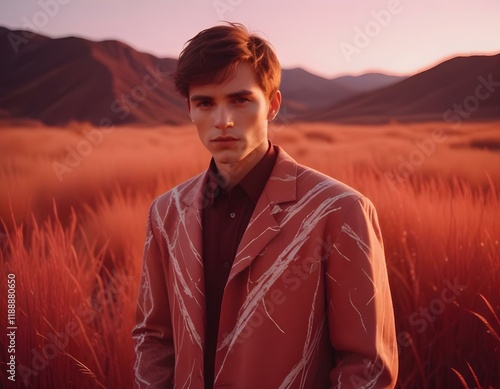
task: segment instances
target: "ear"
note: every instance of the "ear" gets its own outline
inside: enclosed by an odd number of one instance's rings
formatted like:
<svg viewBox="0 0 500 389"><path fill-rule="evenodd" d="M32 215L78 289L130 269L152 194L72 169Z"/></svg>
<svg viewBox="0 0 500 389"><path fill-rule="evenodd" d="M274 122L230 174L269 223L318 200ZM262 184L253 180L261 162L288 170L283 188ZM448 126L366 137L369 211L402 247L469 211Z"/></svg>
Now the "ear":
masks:
<svg viewBox="0 0 500 389"><path fill-rule="evenodd" d="M279 90L271 96L269 103L269 110L267 118L270 121L274 119L277 115L279 111L281 103L281 93Z"/></svg>

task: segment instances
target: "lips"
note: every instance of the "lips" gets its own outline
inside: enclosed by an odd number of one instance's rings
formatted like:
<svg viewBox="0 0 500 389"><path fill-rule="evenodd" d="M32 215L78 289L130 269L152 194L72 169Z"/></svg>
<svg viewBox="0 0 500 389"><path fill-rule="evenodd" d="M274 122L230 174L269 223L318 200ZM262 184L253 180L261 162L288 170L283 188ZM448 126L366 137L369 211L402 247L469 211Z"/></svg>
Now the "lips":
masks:
<svg viewBox="0 0 500 389"><path fill-rule="evenodd" d="M226 135L225 136L221 136L214 138L211 142L213 146L217 148L221 148L225 149L226 148L232 148L236 146L239 140L239 139L232 136Z"/></svg>
<svg viewBox="0 0 500 389"><path fill-rule="evenodd" d="M220 136L218 137L213 139L212 142L216 143L220 143L233 142L238 140L237 138L230 136Z"/></svg>

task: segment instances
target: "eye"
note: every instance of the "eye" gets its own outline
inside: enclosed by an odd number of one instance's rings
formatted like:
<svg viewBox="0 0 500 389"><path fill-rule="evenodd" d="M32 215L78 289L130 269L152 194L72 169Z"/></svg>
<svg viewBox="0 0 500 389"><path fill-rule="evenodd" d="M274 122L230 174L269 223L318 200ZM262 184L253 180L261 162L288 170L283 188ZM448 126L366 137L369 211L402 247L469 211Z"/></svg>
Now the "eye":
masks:
<svg viewBox="0 0 500 389"><path fill-rule="evenodd" d="M241 105L251 101L249 98L243 97L238 97L233 100L235 104Z"/></svg>
<svg viewBox="0 0 500 389"><path fill-rule="evenodd" d="M212 105L211 101L207 100L201 100L197 102L196 106L202 108L207 108L211 106Z"/></svg>

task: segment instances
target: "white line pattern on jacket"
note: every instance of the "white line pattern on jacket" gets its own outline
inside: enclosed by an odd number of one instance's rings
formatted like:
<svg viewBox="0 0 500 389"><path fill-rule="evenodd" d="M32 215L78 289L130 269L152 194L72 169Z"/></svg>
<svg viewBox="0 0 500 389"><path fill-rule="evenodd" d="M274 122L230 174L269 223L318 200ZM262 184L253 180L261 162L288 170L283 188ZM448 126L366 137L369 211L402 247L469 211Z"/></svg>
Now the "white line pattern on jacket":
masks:
<svg viewBox="0 0 500 389"><path fill-rule="evenodd" d="M290 388L300 371L302 371L302 375L301 379L300 388L304 388L305 382L307 375L305 370L303 370L310 359L318 343L322 333L326 317L326 315L324 316L320 326L317 329L311 342L312 331L315 308L315 302L320 283L320 277L317 278L317 283L312 303L312 309L310 313L306 340L304 346L302 358L294 367L286 377L278 389L283 389Z"/></svg>
<svg viewBox="0 0 500 389"><path fill-rule="evenodd" d="M173 289L178 301L182 316L189 330L190 337L198 344L201 349L203 348L201 336L197 331L194 323L190 316L183 297L187 295L187 296L195 300L197 304L201 307L200 302L196 300L182 272L178 259L175 254L174 248L178 246L177 242L179 235L179 225L175 230L176 232L172 240L170 240L164 226L164 221L161 217L157 205L154 208L155 214L154 214L158 229L165 240L169 251L169 256L170 262L175 273L174 279ZM172 198L175 200L175 204L179 218L177 222L185 226L185 218L178 200L179 200L179 192L175 189L172 194ZM185 294L181 293L179 282ZM191 241L190 244L194 250L194 247ZM168 209L165 214L166 216L168 213Z"/></svg>
<svg viewBox="0 0 500 389"><path fill-rule="evenodd" d="M346 196L352 196L352 194L344 193L332 198L327 198L315 209L305 217L300 215L300 211L306 208L320 194L331 185L328 183L322 182L314 187L293 206L288 209L287 214L283 220L281 226L289 223L295 215L303 219L298 228L296 235L289 245L284 249L282 253L263 275L257 280L256 285L247 296L246 301L242 304L235 327L222 341L218 349L219 350L227 346L228 347L222 363L217 373L217 377L222 370L225 362L230 353L232 348L241 332L257 309L260 301L266 294L272 286L282 275L287 268L289 264L297 259L297 254L301 248L307 241L311 232L321 219L340 209L341 208L334 208L335 203Z"/></svg>

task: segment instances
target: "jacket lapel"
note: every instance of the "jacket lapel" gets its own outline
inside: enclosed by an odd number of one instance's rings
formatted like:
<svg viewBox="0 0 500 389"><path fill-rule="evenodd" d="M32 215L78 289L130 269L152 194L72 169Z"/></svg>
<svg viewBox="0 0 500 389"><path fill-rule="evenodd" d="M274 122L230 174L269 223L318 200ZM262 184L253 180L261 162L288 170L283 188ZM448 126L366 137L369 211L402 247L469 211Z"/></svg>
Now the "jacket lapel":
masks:
<svg viewBox="0 0 500 389"><path fill-rule="evenodd" d="M202 209L204 202L204 190L206 178L206 173L203 173L193 179L192 183L178 193L177 201L178 213L180 219L178 231L178 241L183 243L177 245L177 258L179 258L179 271L183 273L184 281L180 283L187 289L183 289L191 298L186 300L186 307L189 314L202 339L204 338L205 314L205 291L203 257L202 224L201 225Z"/></svg>
<svg viewBox="0 0 500 389"><path fill-rule="evenodd" d="M269 179L257 203L252 216L238 248L237 252L228 280L228 282L251 264L256 257L263 251L268 243L281 232L277 216L282 211L280 204L296 200L297 163L277 145L278 156L276 162Z"/></svg>
<svg viewBox="0 0 500 389"><path fill-rule="evenodd" d="M282 217L277 218L282 211L281 205L296 200L297 163L280 147L276 145L278 154L276 162L269 179L257 203L246 230L239 245L229 277L228 282L251 264L254 260L265 248L268 243L280 233L280 227L278 222ZM182 233L189 243L191 250L185 250L182 254L185 269L190 269L190 277L196 284L196 288L193 292L204 314L205 309L204 284L203 249L201 222L202 210L205 205L205 200L204 192L206 180L206 172L194 178L192 184L186 188L184 193L179 193L179 198L184 206L184 223L185 227Z"/></svg>

